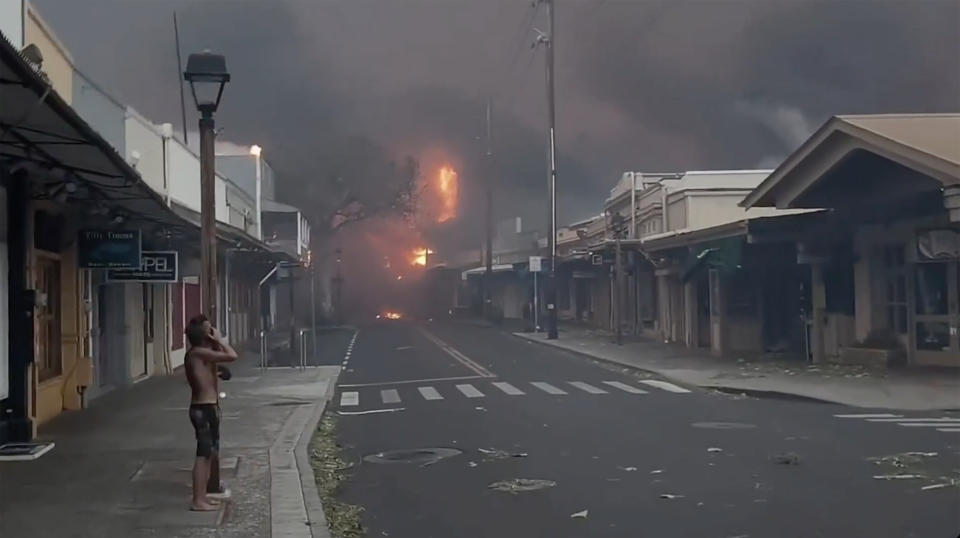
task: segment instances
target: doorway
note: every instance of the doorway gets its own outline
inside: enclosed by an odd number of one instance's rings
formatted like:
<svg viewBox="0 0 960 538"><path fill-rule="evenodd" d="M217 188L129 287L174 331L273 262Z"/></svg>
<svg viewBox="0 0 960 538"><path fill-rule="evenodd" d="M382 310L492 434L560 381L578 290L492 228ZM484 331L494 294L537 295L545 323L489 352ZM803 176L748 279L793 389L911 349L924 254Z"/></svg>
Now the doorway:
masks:
<svg viewBox="0 0 960 538"><path fill-rule="evenodd" d="M960 366L960 305L960 262L953 260L924 262L915 264L914 297L913 346L915 362L919 364L956 366Z"/></svg>

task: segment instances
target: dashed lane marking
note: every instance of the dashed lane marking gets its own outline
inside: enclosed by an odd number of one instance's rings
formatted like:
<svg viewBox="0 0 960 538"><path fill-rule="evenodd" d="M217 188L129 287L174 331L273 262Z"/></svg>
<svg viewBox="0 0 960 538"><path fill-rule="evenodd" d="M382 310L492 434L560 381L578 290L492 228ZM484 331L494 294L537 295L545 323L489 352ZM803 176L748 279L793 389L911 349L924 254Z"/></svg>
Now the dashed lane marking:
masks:
<svg viewBox="0 0 960 538"><path fill-rule="evenodd" d="M484 397L484 394L477 389L473 385L467 384L459 384L455 387L468 398L479 398Z"/></svg>
<svg viewBox="0 0 960 538"><path fill-rule="evenodd" d="M608 392L599 388L593 386L587 383L578 381L574 381L572 382L568 382L570 385L580 389L588 393L593 394L607 394Z"/></svg>
<svg viewBox="0 0 960 538"><path fill-rule="evenodd" d="M439 400L444 399L435 388L431 386L426 387L418 387L418 391L420 392L424 399L429 400Z"/></svg>
<svg viewBox="0 0 960 538"><path fill-rule="evenodd" d="M349 392L344 392L341 394L340 405L342 407L351 406L355 406L359 405L359 393L354 391Z"/></svg>
<svg viewBox="0 0 960 538"><path fill-rule="evenodd" d="M564 395L568 393L548 383L544 382L531 382L530 384L539 389L550 394L557 395Z"/></svg>
<svg viewBox="0 0 960 538"><path fill-rule="evenodd" d="M505 393L505 394L514 396L519 395L524 395L525 393L519 389L509 383L505 382L493 382L492 385Z"/></svg>
<svg viewBox="0 0 960 538"><path fill-rule="evenodd" d="M399 392L395 389L380 390L382 402L385 404L399 403L401 400Z"/></svg>
<svg viewBox="0 0 960 538"><path fill-rule="evenodd" d="M853 419L862 418L868 419L873 418L893 418L902 417L902 415L891 414L885 413L879 414L837 414L833 417L842 418L855 418Z"/></svg>
<svg viewBox="0 0 960 538"><path fill-rule="evenodd" d="M678 393L688 393L692 391L681 387L671 383L665 381L657 380L640 380L641 383L654 387L671 392Z"/></svg>
<svg viewBox="0 0 960 538"><path fill-rule="evenodd" d="M643 390L621 382L617 381L604 381L603 383L607 385L624 391L629 393L636 394L645 394L648 392Z"/></svg>

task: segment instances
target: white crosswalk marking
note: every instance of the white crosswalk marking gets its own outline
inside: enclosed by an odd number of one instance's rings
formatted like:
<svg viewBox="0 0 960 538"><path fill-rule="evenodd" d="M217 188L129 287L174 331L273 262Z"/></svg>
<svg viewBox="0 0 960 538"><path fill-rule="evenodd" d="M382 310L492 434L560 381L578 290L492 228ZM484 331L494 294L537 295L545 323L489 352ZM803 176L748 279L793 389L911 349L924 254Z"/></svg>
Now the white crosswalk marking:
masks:
<svg viewBox="0 0 960 538"><path fill-rule="evenodd" d="M873 418L895 418L903 416L899 415L882 413L880 414L837 414L833 417L840 418L864 418L868 419Z"/></svg>
<svg viewBox="0 0 960 538"><path fill-rule="evenodd" d="M524 395L525 393L509 383L505 382L493 382L492 385L502 391L508 395Z"/></svg>
<svg viewBox="0 0 960 538"><path fill-rule="evenodd" d="M896 424L907 427L933 427L938 428L946 426L955 426L958 424L949 424L933 422L902 422Z"/></svg>
<svg viewBox="0 0 960 538"><path fill-rule="evenodd" d="M399 403L401 399L397 390L395 389L388 389L386 390L381 390L381 398L384 404L388 404Z"/></svg>
<svg viewBox="0 0 960 538"><path fill-rule="evenodd" d="M531 385L546 392L550 394L559 395L567 394L568 393L548 383L542 382L531 382Z"/></svg>
<svg viewBox="0 0 960 538"><path fill-rule="evenodd" d="M607 394L607 391L601 389L593 386L584 382L575 381L573 382L568 382L569 384L586 392L592 394Z"/></svg>
<svg viewBox="0 0 960 538"><path fill-rule="evenodd" d="M615 381L604 381L603 383L610 386L624 391L629 393L636 394L647 394L648 392L643 390L626 384L621 382Z"/></svg>
<svg viewBox="0 0 960 538"><path fill-rule="evenodd" d="M484 397L484 394L477 389L473 385L467 384L459 384L455 387L468 398L477 398Z"/></svg>
<svg viewBox="0 0 960 538"><path fill-rule="evenodd" d="M960 418L942 418L900 417L898 418L875 418L867 419L868 422L941 422L956 423L960 424Z"/></svg>
<svg viewBox="0 0 960 538"><path fill-rule="evenodd" d="M350 406L355 406L359 405L359 393L354 391L355 392L344 392L341 394L340 405L341 407Z"/></svg>
<svg viewBox="0 0 960 538"><path fill-rule="evenodd" d="M657 380L640 380L641 383L664 390L671 392L678 393L688 393L692 391L681 387L671 383L665 381Z"/></svg>
<svg viewBox="0 0 960 538"><path fill-rule="evenodd" d="M429 400L439 400L443 398L436 389L430 386L424 387L418 387L418 391L420 392L424 399Z"/></svg>

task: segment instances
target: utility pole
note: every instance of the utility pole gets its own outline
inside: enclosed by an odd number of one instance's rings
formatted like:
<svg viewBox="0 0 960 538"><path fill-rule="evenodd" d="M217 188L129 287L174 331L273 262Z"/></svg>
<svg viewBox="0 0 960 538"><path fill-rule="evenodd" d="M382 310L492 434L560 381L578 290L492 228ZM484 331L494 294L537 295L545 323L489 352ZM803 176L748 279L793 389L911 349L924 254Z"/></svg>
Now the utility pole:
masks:
<svg viewBox="0 0 960 538"><path fill-rule="evenodd" d="M545 290L545 299L547 314L547 339L556 339L558 335L556 301L557 293L556 270L556 226L557 222L556 177L555 115L555 92L554 57L555 39L554 6L553 0L542 0L546 5L548 23L547 35L544 39L546 48L546 64L549 148L548 205L547 233L548 267Z"/></svg>
<svg viewBox="0 0 960 538"><path fill-rule="evenodd" d="M494 173L491 128L491 102L489 97L486 104L486 167L487 171L485 185L486 202L485 215L485 236L486 246L485 269L483 281L483 301L484 317L488 319L491 314L491 293L493 233L493 185Z"/></svg>
<svg viewBox="0 0 960 538"><path fill-rule="evenodd" d="M617 213L612 217L612 228L615 240L615 277L616 287L614 295L614 311L616 342L617 345L622 345L623 297L625 272L622 260L622 251L621 240L626 230L626 221L621 214Z"/></svg>

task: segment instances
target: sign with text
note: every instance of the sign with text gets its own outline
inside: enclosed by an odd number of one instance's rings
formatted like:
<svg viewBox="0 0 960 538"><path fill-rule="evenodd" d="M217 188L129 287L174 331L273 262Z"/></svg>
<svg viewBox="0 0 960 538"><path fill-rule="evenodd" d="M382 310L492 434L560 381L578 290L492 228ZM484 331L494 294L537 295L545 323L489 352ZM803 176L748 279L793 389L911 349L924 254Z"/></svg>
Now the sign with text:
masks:
<svg viewBox="0 0 960 538"><path fill-rule="evenodd" d="M542 272L542 256L529 256L529 272Z"/></svg>
<svg viewBox="0 0 960 538"><path fill-rule="evenodd" d="M142 251L140 267L135 269L110 269L107 273L107 281L142 282L178 282L178 253L174 251Z"/></svg>
<svg viewBox="0 0 960 538"><path fill-rule="evenodd" d="M78 240L78 267L87 269L98 268L113 269L117 268L136 269L140 267L141 259L141 230L80 230Z"/></svg>

